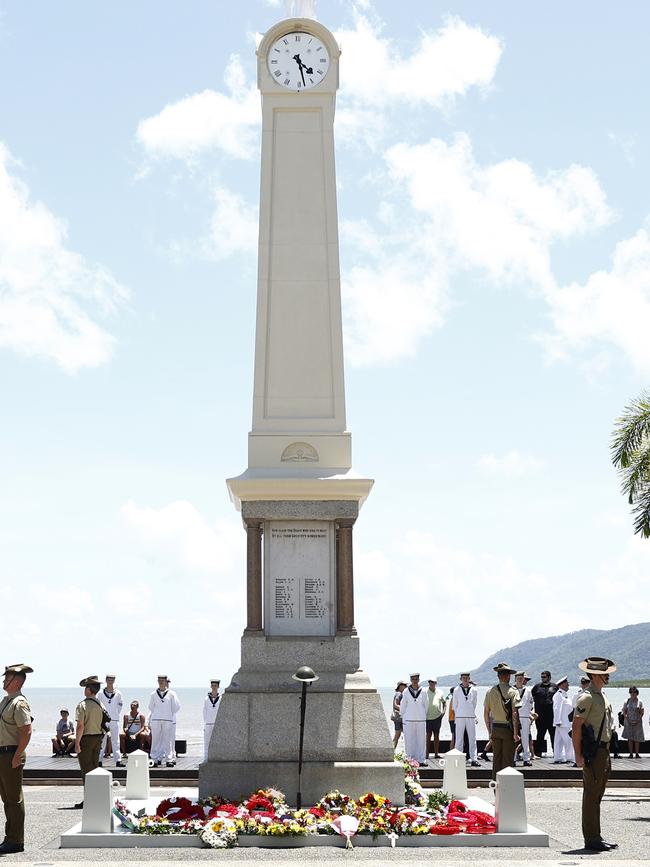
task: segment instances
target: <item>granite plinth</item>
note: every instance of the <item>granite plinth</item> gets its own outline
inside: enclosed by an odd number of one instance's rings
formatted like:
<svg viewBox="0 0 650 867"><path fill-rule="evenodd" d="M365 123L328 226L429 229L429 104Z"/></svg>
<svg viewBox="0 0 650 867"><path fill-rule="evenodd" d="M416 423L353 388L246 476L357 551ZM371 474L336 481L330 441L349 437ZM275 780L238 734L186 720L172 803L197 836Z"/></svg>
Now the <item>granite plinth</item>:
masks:
<svg viewBox="0 0 650 867"><path fill-rule="evenodd" d="M359 641L357 636L335 636L331 638L268 638L262 634L242 636L242 665L223 695L206 762L198 768L201 795L218 794L233 798L270 785L289 791L296 787L299 744L301 685L291 678L299 665L310 665L320 677L308 687L304 735L303 796L306 804L312 796L316 801L327 791L337 788L361 795L368 790L385 792L395 803L404 803L403 769L395 763L392 740L379 694L359 666Z"/></svg>
<svg viewBox="0 0 650 867"><path fill-rule="evenodd" d="M357 501L302 501L252 501L242 502L241 514L243 519L276 520L320 520L357 519L359 512L359 507Z"/></svg>
<svg viewBox="0 0 650 867"><path fill-rule="evenodd" d="M245 633L241 642L241 668L234 676L229 689L242 687L246 676L256 672L273 673L289 673L289 680L299 665L310 665L322 679L323 675L334 674L341 676L353 675L360 670L360 653L358 636L326 636L302 637L284 636L268 637L261 633Z"/></svg>
<svg viewBox="0 0 650 867"><path fill-rule="evenodd" d="M254 692L227 693L223 696L208 755L210 761L268 762L279 761L295 762L298 756L300 699L299 692ZM377 692L314 692L307 695L304 740L304 761L355 762L392 762L394 757L392 743L380 698Z"/></svg>
<svg viewBox="0 0 650 867"><path fill-rule="evenodd" d="M338 789L355 798L359 797L369 791L381 792L396 804L404 804L404 772L402 766L394 761L384 762L328 762L306 761L303 765L301 783L302 802L304 806L315 805L327 791ZM253 791L270 786L282 790L291 801L298 787L298 763L296 758L291 761L207 761L199 767L199 791L201 798L215 793L238 800Z"/></svg>

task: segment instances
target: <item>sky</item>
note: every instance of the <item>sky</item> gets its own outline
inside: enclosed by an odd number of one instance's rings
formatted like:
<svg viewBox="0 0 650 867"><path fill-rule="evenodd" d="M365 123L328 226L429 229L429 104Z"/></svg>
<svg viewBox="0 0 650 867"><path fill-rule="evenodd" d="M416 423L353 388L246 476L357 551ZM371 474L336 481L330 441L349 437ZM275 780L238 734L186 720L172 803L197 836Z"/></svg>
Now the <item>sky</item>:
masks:
<svg viewBox="0 0 650 867"><path fill-rule="evenodd" d="M376 481L355 528L355 603L363 666L377 685L388 685L414 668L430 677L477 666L492 652L530 638L650 620L650 543L637 538L608 453L614 420L650 380L650 120L645 106L650 8L645 2L546 4L364 0L320 0L315 11L342 46L335 132L348 421L355 469ZM177 685L196 686L216 676L226 685L238 666L245 611L245 535L224 481L246 469L247 434L251 425L261 103L255 82L255 43L287 10L279 0L109 3L0 0L0 580L3 589L0 661L31 663L34 686L61 686L113 670L124 686L150 683L163 668Z"/></svg>

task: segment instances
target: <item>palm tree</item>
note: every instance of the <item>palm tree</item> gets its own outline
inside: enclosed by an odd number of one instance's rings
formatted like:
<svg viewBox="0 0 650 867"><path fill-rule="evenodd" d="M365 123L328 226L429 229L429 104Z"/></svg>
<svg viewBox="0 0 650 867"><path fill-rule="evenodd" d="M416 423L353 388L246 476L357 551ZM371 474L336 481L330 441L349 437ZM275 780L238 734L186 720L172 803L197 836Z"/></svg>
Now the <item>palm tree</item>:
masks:
<svg viewBox="0 0 650 867"><path fill-rule="evenodd" d="M620 475L622 492L627 495L629 503L634 506L632 513L634 517L634 532L645 538L650 537L650 390L646 390L625 409L621 417L617 420L612 439L612 460Z"/></svg>

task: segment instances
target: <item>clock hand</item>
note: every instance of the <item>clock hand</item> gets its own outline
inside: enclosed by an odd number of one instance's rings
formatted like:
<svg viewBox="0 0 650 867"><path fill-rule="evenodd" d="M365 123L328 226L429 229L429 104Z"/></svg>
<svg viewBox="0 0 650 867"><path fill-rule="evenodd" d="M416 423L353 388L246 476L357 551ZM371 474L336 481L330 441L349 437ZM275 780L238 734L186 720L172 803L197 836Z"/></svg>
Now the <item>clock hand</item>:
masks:
<svg viewBox="0 0 650 867"><path fill-rule="evenodd" d="M293 59L298 63L299 69L301 74L303 85L304 86L305 86L304 67L304 65L301 59L299 54L296 54Z"/></svg>

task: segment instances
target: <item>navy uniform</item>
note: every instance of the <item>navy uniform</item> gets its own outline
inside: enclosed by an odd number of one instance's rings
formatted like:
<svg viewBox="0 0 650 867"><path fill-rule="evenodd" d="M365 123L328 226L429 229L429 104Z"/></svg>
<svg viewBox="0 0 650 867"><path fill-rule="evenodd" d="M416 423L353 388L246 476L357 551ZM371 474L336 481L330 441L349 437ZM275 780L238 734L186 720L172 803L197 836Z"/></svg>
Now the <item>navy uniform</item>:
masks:
<svg viewBox="0 0 650 867"><path fill-rule="evenodd" d="M207 695L203 707L204 735L204 761L207 761L208 757L209 746L219 708L220 697L219 692L220 680L211 680L211 690Z"/></svg>
<svg viewBox="0 0 650 867"><path fill-rule="evenodd" d="M122 721L123 697L120 691L115 688L115 676L106 674L106 687L99 692L98 697L99 702L110 717L109 730L104 736L100 756L105 757L108 736L110 732L112 748L112 755L117 767L123 766L120 750L120 729Z"/></svg>
<svg viewBox="0 0 650 867"><path fill-rule="evenodd" d="M583 769L582 827L586 848L592 851L606 851L617 848L617 844L603 840L601 833L600 807L611 769L609 746L613 728L613 716L611 704L602 690L608 682L610 674L616 671L616 666L611 660L601 657L590 657L579 663L579 668L590 676L590 685L579 695L575 707L572 734L577 765ZM597 743L596 754L587 767L584 763L582 745L583 727L590 726Z"/></svg>
<svg viewBox="0 0 650 867"><path fill-rule="evenodd" d="M33 668L23 664L16 664L5 667L3 689L7 694L0 703L0 796L3 803L5 815L5 836L0 848L0 855L24 852L24 834L25 812L22 784L25 759L25 751L31 737L33 720L28 702L22 692L22 687L28 673L33 673Z"/></svg>

